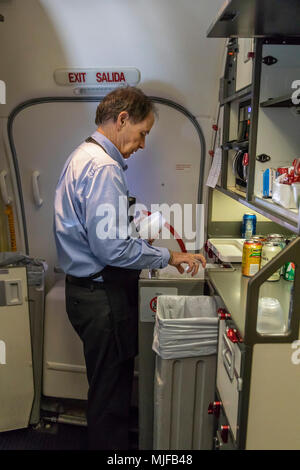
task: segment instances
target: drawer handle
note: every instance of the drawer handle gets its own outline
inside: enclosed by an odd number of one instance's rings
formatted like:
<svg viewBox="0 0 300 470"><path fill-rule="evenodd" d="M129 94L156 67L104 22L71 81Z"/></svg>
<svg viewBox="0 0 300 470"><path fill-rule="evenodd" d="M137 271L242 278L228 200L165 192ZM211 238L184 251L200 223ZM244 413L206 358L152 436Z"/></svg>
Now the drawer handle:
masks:
<svg viewBox="0 0 300 470"><path fill-rule="evenodd" d="M233 343L242 343L243 341L243 339L239 333L235 328L227 328L226 333L228 339Z"/></svg>
<svg viewBox="0 0 300 470"><path fill-rule="evenodd" d="M222 425L221 428L221 436L223 443L227 443L228 441L228 437L230 426L228 425Z"/></svg>
<svg viewBox="0 0 300 470"><path fill-rule="evenodd" d="M233 381L234 377L235 354L235 353L225 333L223 335L223 345L225 346L222 351L222 357L224 366L228 376L231 382Z"/></svg>
<svg viewBox="0 0 300 470"><path fill-rule="evenodd" d="M217 312L218 316L220 320L225 320L231 318L231 314L227 312L224 308L219 308Z"/></svg>
<svg viewBox="0 0 300 470"><path fill-rule="evenodd" d="M208 408L208 413L209 415L213 415L218 418L220 414L221 403L220 401L216 401L214 402L210 402Z"/></svg>

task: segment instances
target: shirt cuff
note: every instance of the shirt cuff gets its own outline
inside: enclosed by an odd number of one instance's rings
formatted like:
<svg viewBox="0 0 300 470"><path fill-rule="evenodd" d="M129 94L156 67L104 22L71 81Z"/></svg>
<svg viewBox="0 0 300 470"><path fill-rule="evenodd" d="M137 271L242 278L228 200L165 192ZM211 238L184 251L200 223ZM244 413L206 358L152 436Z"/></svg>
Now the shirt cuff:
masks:
<svg viewBox="0 0 300 470"><path fill-rule="evenodd" d="M170 259L170 253L168 249L166 248L161 247L159 248L162 254L162 262L161 269L166 267L167 266Z"/></svg>

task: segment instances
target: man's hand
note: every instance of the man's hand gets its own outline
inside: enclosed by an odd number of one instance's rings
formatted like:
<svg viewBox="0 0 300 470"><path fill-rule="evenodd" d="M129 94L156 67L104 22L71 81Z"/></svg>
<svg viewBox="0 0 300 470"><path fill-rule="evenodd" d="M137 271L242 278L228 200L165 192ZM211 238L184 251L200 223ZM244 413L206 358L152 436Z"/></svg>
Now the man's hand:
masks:
<svg viewBox="0 0 300 470"><path fill-rule="evenodd" d="M204 268L206 265L206 261L203 255L199 254L195 254L178 252L170 251L170 256L169 263L171 266L175 266L180 273L183 274L185 270L181 263L184 263L190 265L186 273L193 273L190 275L195 276L199 270L200 262Z"/></svg>

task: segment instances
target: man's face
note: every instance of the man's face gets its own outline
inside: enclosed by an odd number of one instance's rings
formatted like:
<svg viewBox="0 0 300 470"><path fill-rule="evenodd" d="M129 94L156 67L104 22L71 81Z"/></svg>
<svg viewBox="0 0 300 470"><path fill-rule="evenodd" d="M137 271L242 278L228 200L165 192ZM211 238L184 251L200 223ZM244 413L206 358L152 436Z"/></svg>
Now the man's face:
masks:
<svg viewBox="0 0 300 470"><path fill-rule="evenodd" d="M129 158L134 152L145 147L145 140L146 136L150 131L154 123L154 115L151 111L144 120L138 123L133 123L133 121L129 118L128 113L120 113L118 120L120 120L120 124L119 128L117 146L122 155L125 159Z"/></svg>

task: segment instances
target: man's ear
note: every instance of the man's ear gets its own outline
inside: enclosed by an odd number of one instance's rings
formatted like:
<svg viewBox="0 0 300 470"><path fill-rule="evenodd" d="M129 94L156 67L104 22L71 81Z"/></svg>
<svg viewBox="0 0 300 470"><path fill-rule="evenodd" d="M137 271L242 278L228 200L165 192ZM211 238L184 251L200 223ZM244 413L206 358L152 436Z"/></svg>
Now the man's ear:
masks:
<svg viewBox="0 0 300 470"><path fill-rule="evenodd" d="M118 130L122 129L126 124L126 123L129 119L129 115L127 111L123 111L119 113L117 120L117 126Z"/></svg>

